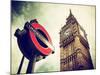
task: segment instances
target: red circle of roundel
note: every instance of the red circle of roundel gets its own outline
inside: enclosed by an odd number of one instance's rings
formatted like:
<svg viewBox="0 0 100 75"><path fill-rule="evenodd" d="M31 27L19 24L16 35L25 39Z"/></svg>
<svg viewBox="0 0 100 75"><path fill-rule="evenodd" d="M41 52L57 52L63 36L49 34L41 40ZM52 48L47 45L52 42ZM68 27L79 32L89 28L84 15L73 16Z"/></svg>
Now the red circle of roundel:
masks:
<svg viewBox="0 0 100 75"><path fill-rule="evenodd" d="M45 55L49 55L51 52L51 48L47 47L46 48L40 45L38 41L37 40L37 39L35 35L32 31L29 31L29 33L33 43L34 43L35 46L40 52L41 53ZM32 23L31 25L36 29L40 29L43 33L44 31L44 33L48 39L48 41L50 44L51 42L52 44L51 39L48 33L40 24L36 23Z"/></svg>

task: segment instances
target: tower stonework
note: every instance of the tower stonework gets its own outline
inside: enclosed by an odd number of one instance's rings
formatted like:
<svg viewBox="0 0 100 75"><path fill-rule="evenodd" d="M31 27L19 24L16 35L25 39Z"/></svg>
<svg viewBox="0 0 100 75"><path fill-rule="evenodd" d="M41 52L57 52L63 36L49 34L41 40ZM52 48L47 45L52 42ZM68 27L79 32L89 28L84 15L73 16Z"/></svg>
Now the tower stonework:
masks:
<svg viewBox="0 0 100 75"><path fill-rule="evenodd" d="M70 9L70 13L67 19L66 19L67 21L65 25L61 28L60 33L60 71L65 71L80 70L92 69L94 68L92 62L89 50L90 48L89 49L89 44L87 39L87 35L85 31L80 25L76 19L73 15Z"/></svg>

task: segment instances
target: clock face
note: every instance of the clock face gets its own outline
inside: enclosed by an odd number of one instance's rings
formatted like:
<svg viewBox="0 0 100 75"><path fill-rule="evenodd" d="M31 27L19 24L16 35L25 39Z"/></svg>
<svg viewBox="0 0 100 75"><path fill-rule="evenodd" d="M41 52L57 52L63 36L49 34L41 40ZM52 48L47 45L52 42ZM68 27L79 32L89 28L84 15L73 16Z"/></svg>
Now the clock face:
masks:
<svg viewBox="0 0 100 75"><path fill-rule="evenodd" d="M71 29L69 28L66 30L65 30L64 34L65 36L69 36L71 32Z"/></svg>

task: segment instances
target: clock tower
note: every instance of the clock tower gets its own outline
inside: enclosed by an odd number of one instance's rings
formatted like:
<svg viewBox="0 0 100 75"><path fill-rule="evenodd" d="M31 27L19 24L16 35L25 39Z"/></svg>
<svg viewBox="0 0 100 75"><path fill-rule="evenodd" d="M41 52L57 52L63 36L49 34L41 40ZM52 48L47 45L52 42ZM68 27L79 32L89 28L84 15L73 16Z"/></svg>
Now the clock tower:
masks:
<svg viewBox="0 0 100 75"><path fill-rule="evenodd" d="M65 25L61 28L60 33L60 71L65 71L80 70L92 69L94 68L92 62L89 50L90 48L89 49L89 44L87 39L87 35L85 31L81 26L73 15L70 9L70 13L67 19L66 19L67 21Z"/></svg>

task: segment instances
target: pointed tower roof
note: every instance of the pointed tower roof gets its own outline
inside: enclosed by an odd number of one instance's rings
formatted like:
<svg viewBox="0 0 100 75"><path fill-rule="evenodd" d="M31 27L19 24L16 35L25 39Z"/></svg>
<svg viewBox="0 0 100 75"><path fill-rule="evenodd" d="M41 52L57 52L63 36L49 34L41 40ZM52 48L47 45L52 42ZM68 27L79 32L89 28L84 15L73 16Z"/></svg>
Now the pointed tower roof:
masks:
<svg viewBox="0 0 100 75"><path fill-rule="evenodd" d="M75 21L78 25L78 23L76 19L72 13L71 9L69 9L69 16L65 19L67 20L66 24L70 22L68 21L72 21L72 19L74 23Z"/></svg>
<svg viewBox="0 0 100 75"><path fill-rule="evenodd" d="M70 12L71 17L72 15L71 8L70 10L69 8Z"/></svg>
<svg viewBox="0 0 100 75"><path fill-rule="evenodd" d="M70 12L68 18L65 20L69 20L67 19L71 18L71 16L73 16L71 9L69 9Z"/></svg>

